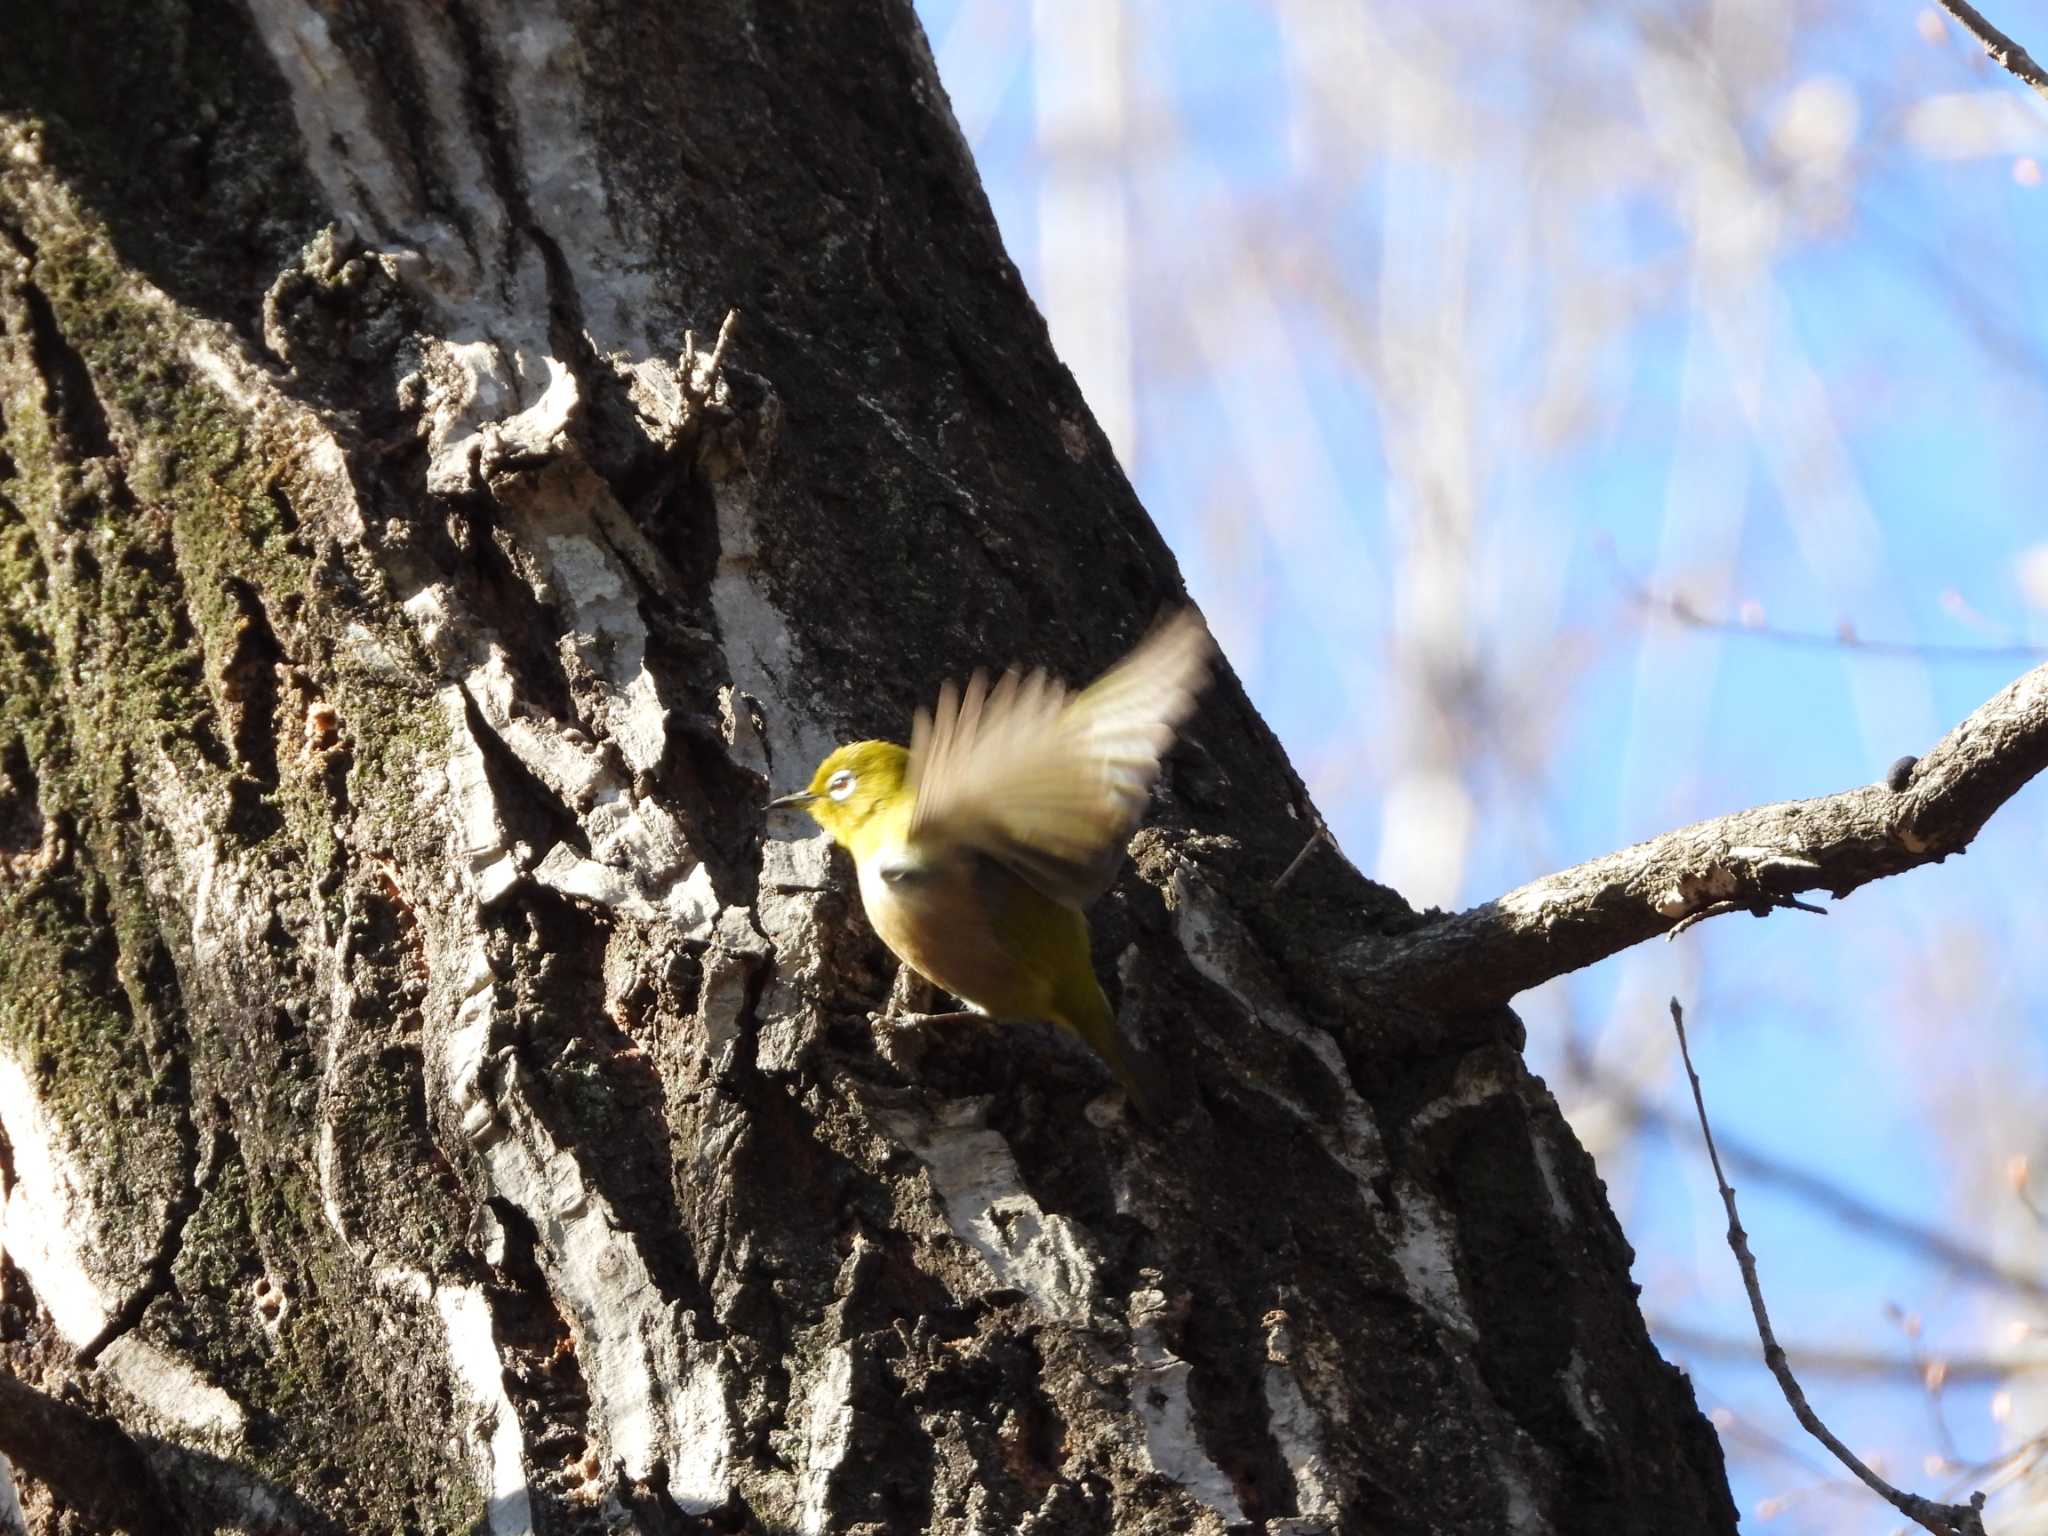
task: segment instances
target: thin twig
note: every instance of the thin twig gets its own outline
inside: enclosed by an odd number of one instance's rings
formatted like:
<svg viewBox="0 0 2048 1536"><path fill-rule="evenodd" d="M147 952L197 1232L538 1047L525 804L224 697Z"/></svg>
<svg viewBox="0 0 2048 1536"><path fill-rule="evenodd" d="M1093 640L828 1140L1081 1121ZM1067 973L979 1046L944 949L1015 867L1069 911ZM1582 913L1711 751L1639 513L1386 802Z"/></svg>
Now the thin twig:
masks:
<svg viewBox="0 0 2048 1536"><path fill-rule="evenodd" d="M1760 640L1788 647L1858 653L1871 656L1908 658L1931 662L1986 661L2009 659L2038 659L2048 654L2048 647L2020 642L1997 644L1903 641L1865 638L1846 621L1831 632L1797 630L1702 614L1685 596L1657 591L1637 577L1610 546L1607 551L1614 579L1624 595L1640 607L1654 611L1692 630Z"/></svg>
<svg viewBox="0 0 2048 1536"><path fill-rule="evenodd" d="M1965 0L1940 0L1943 7L1974 37L1992 60L2048 100L2048 75L2023 47L2005 35Z"/></svg>
<svg viewBox="0 0 2048 1536"><path fill-rule="evenodd" d="M2007 1167L2007 1180L2017 1200L2032 1218L2037 1226L2048 1227L2048 1213L2033 1197L2029 1189L2030 1175L2030 1159L2023 1154L2009 1160Z"/></svg>
<svg viewBox="0 0 2048 1536"><path fill-rule="evenodd" d="M1725 1178L1706 1112L1700 1080L1690 1058L1681 1005L1675 997L1670 1000L1670 1011L1705 1143L1729 1223L1727 1237L1738 1264L1763 1346L1763 1357L1799 1423L1861 1481L1902 1514L1936 1536L1985 1536L1982 1519L1983 1493L1974 1493L1968 1506L1940 1503L1898 1489L1876 1474L1828 1429L1808 1402L1772 1330L1760 1284L1756 1262L1737 1211L1735 1193Z"/></svg>
<svg viewBox="0 0 2048 1536"><path fill-rule="evenodd" d="M1277 891L1286 885L1306 861L1315 848L1328 837L1327 829L1318 818L1317 825L1300 851L1274 882L1272 889Z"/></svg>
<svg viewBox="0 0 2048 1536"><path fill-rule="evenodd" d="M701 415L713 402L716 395L727 351L739 328L740 314L737 309L729 309L722 322L713 348L707 359L698 352L694 330L685 330L680 362L680 381L686 420ZM701 375L697 366L702 360Z"/></svg>
<svg viewBox="0 0 2048 1536"><path fill-rule="evenodd" d="M2019 1201L2038 1227L2048 1227L2048 1211L2044 1211L2041 1205L2031 1197L2024 1187L2017 1191ZM0 1294L0 1300L4 1300L4 1294Z"/></svg>
<svg viewBox="0 0 2048 1536"><path fill-rule="evenodd" d="M1960 1465L1962 1459L1946 1416L1943 1393L1950 1380L1950 1363L1944 1359L1930 1359L1923 1347L1923 1330L1919 1316L1889 1301L1885 1309L1887 1316L1906 1341L1909 1351L1921 1368L1921 1384L1926 1397L1931 1424L1938 1442L1941 1460L1948 1465Z"/></svg>
<svg viewBox="0 0 2048 1536"><path fill-rule="evenodd" d="M1980 1478L1990 1480L1993 1492L1998 1491L2030 1473L2048 1451L2048 1435L2037 1435L1990 1458L1955 1469L1961 1474L1951 1482L1951 1487L1960 1488Z"/></svg>
<svg viewBox="0 0 2048 1536"><path fill-rule="evenodd" d="M707 399L716 387L730 342L736 334L739 322L739 310L729 309L721 324L706 370L704 393Z"/></svg>
<svg viewBox="0 0 2048 1536"><path fill-rule="evenodd" d="M1798 910L1819 915L1827 915L1827 908L1786 896L1767 895L1736 900L1719 901L1681 918L1665 935L1667 941L1675 938L1692 926L1716 916L1742 911L1761 917L1776 909Z"/></svg>

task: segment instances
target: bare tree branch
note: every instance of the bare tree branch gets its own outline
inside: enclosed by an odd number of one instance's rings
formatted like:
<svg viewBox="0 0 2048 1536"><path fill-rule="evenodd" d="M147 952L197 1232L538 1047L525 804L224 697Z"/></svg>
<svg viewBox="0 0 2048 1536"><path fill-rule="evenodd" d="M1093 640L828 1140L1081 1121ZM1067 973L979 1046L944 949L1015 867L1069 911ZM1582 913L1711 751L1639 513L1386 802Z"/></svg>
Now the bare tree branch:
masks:
<svg viewBox="0 0 2048 1536"><path fill-rule="evenodd" d="M1895 1488L1854 1455L1827 1427L1808 1402L1773 1332L1761 1289L1756 1262L1738 1215L1734 1191L1726 1181L1706 1113L1700 1081L1689 1056L1681 1005L1673 997L1670 1010L1706 1146L1729 1222L1727 1239L1736 1258L1752 1308L1767 1365L1801 1425L1859 1479L1901 1513L1937 1536L1984 1536L1982 1517L1983 1494L1974 1494L1970 1506L1944 1504Z"/></svg>
<svg viewBox="0 0 2048 1536"><path fill-rule="evenodd" d="M1709 908L1767 913L1802 892L1822 890L1839 899L1866 883L1962 853L1994 812L2048 765L2048 664L2026 673L1966 718L1923 758L1896 767L1885 782L1814 799L1771 804L1695 824L1537 880L1466 912L1425 922L1407 933L1359 941L1339 961L1346 978L1362 992L1480 1008L1505 1002L1523 991L1672 929Z"/></svg>
<svg viewBox="0 0 2048 1536"><path fill-rule="evenodd" d="M1965 0L1940 0L1943 7L1975 38L1994 61L2048 101L2048 75L2023 47L2005 35Z"/></svg>

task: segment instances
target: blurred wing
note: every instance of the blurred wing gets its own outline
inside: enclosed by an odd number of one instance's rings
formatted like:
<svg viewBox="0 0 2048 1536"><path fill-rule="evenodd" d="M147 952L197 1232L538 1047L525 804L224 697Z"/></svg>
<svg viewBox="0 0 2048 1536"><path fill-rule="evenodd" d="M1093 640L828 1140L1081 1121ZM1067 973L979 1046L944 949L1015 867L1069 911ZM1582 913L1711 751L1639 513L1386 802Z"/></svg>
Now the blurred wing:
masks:
<svg viewBox="0 0 2048 1536"><path fill-rule="evenodd" d="M1096 897L1112 878L1130 832L1142 815L1161 760L1207 679L1212 644L1199 618L1189 609L1167 621L1092 686L1071 698L1061 684L1042 673L1007 673L993 688L977 673L962 694L947 684L931 717L920 710L914 728L906 777L916 796L909 835L964 845L999 860L1050 897L1077 908Z"/></svg>

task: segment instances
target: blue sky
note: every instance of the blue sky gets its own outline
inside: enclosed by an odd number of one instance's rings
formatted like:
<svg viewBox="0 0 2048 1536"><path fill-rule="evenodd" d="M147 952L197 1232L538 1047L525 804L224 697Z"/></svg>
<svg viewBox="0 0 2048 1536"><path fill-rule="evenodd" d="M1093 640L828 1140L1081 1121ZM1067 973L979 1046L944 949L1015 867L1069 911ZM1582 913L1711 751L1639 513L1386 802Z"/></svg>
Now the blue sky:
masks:
<svg viewBox="0 0 2048 1536"><path fill-rule="evenodd" d="M1866 783L1925 746L2030 663L1966 648L2048 644L2048 497L2040 490L2048 375L2048 111L1920 8L1651 4L1625 11L1305 0L1189 6L1170 0L925 0L920 10L1011 251L1223 643L1355 862L1416 896L1463 906L1563 865L1714 813ZM2043 1158L2038 1112L2048 1075L2048 790L2034 785L1999 815L1967 858L1859 892L1826 917L1724 918L1525 997L1531 1054L1594 1149L1633 1244L1651 1317L1742 1340L1750 1327L1697 1136L1616 1135L1611 1104L1570 1071L1568 1041L1653 1103L1689 1114L1663 1008L1684 999L1716 1129L1875 1207L2036 1270L2048 1244L2006 1182L2011 1157ZM2023 1300L1957 1279L1919 1252L1851 1230L1815 1204L1752 1177L1737 1180L1782 1338L1887 1357L2041 1357ZM1896 1519L1860 1495L1798 1491L1833 1479L1759 1369L1667 1343L1725 1426L1744 1519L1786 1532L1889 1530ZM1808 1390L1834 1427L1924 1492L1942 1491L1926 1456L1979 1458L2048 1427L2048 1395L2016 1381L1943 1391L1815 1375ZM1904 658L1691 628L1631 598L1632 584L1726 620L1929 647ZM1993 7L1994 21L2048 51L2048 10L2034 0Z"/></svg>

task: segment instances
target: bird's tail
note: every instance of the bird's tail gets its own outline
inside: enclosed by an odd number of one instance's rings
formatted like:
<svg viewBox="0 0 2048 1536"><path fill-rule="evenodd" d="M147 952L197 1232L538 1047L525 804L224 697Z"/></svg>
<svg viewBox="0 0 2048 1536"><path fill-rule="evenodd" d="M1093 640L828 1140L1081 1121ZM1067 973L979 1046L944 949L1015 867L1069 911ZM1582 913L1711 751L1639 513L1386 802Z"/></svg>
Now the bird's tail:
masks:
<svg viewBox="0 0 2048 1536"><path fill-rule="evenodd" d="M1060 1000L1060 1021L1090 1045L1110 1069L1144 1119L1155 1125L1159 1123L1157 1095L1149 1088L1128 1053L1113 1009L1091 970L1083 973Z"/></svg>

